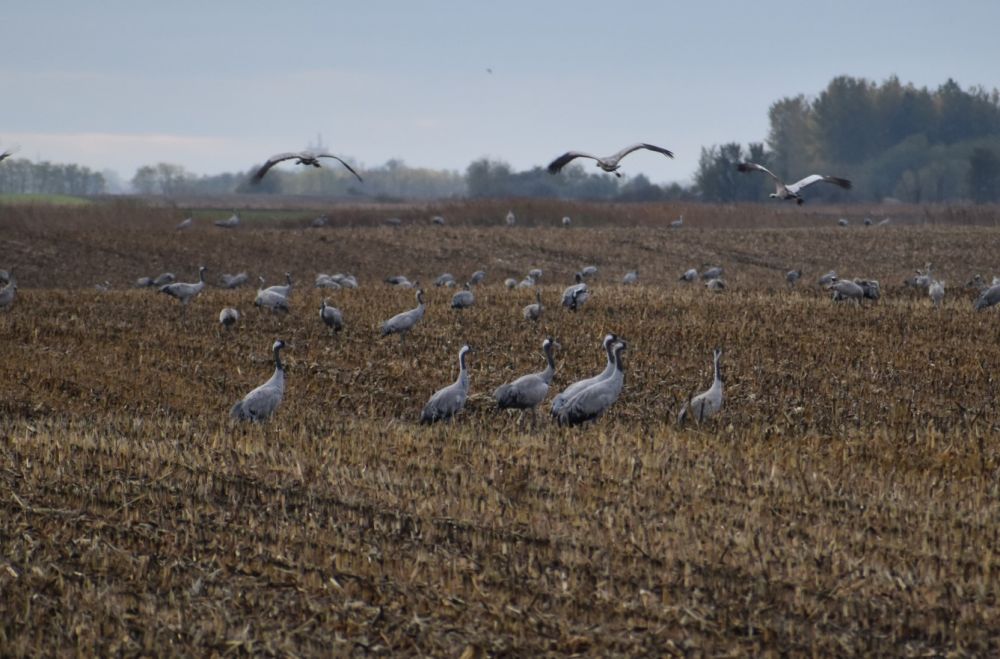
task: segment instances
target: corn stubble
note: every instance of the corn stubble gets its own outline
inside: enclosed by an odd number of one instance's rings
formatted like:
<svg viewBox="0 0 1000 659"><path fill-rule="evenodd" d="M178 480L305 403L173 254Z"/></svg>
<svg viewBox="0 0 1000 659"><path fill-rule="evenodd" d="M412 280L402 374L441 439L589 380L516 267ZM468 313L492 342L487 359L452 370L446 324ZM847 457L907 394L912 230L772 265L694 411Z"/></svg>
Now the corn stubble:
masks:
<svg viewBox="0 0 1000 659"><path fill-rule="evenodd" d="M110 268L122 283L142 273L130 258L161 259L176 271L233 244L254 270L303 269L288 317L252 309L253 290L205 290L182 317L174 301L150 291L71 289L38 275L9 312L1 315L0 441L0 645L6 654L435 654L806 654L996 654L1000 627L997 596L998 440L994 367L1000 360L996 317L971 313L971 295L951 290L941 313L895 284L913 268L913 245L931 243L939 270L990 261L992 230L937 226L849 236L835 229L792 232L737 228L709 233L589 226L578 207L573 231L476 227L393 229L362 227L329 230L327 242L308 231L278 225L223 235L205 229L196 241L144 233L115 214L93 221L129 227L120 239L53 215L50 238L32 224L12 227L39 274L49 257L83 273ZM498 384L543 367L541 337L560 340L554 390L603 368L600 338L610 330L629 340L624 394L595 425L569 430L496 412L490 394ZM449 310L450 292L428 286L428 315L405 340L376 338L379 322L412 304L412 294L376 282L401 268L427 282L439 271L477 268L490 271L472 309ZM881 303L864 309L834 303L808 283L789 295L775 260L819 273L838 259L888 283ZM233 402L269 376L272 339L286 340L287 396L271 423L235 425L226 416ZM420 428L417 415L430 393L455 379L457 348L470 342L472 396L454 423ZM673 421L684 400L709 386L714 346L725 347L726 404L716 421L679 429ZM557 297L575 267L599 256L602 269L591 300L576 316L558 308ZM701 258L725 264L731 290L719 296L675 282L677 274ZM546 315L536 326L519 315L535 293L503 289L502 279L544 266ZM306 285L316 271L352 270L363 280L360 290L316 291ZM317 316L323 294L344 311L345 329L332 337ZM223 306L239 307L243 319L228 333L216 325ZM640 285L620 287L610 273L640 266ZM410 245L417 255L402 263L392 245Z"/></svg>

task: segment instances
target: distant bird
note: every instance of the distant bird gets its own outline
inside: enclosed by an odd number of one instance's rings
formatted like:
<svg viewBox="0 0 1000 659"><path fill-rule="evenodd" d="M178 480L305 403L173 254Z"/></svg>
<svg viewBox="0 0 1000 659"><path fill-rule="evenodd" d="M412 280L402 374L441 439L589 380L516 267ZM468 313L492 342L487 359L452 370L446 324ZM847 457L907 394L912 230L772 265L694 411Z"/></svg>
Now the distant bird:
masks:
<svg viewBox="0 0 1000 659"><path fill-rule="evenodd" d="M533 268L528 272L528 276L532 278L532 280L537 281L541 279L543 275L543 270L538 268Z"/></svg>
<svg viewBox="0 0 1000 659"><path fill-rule="evenodd" d="M332 276L325 273L321 273L316 276L314 287L319 288L338 290L344 287Z"/></svg>
<svg viewBox="0 0 1000 659"><path fill-rule="evenodd" d="M848 280L842 280L835 277L827 287L833 293L832 298L835 301L839 301L852 300L860 304L865 296L865 290L858 283Z"/></svg>
<svg viewBox="0 0 1000 659"><path fill-rule="evenodd" d="M683 281L689 283L694 281L698 278L698 274L697 270L692 268L686 271L679 277L679 281Z"/></svg>
<svg viewBox="0 0 1000 659"><path fill-rule="evenodd" d="M147 276L143 276L135 280L134 286L137 288L145 288L153 286L153 279Z"/></svg>
<svg viewBox="0 0 1000 659"><path fill-rule="evenodd" d="M513 289L518 286L517 280L513 278L507 278L504 282L505 287L509 289Z"/></svg>
<svg viewBox="0 0 1000 659"><path fill-rule="evenodd" d="M800 279L802 275L801 269L796 270L791 270L786 273L786 282L790 287L794 287Z"/></svg>
<svg viewBox="0 0 1000 659"><path fill-rule="evenodd" d="M169 272L162 273L152 280L151 285L158 288L164 285L172 283L177 280L174 274Z"/></svg>
<svg viewBox="0 0 1000 659"><path fill-rule="evenodd" d="M881 290L879 282L877 280L873 280L856 278L853 281L862 288L864 298L869 299L876 300L880 299Z"/></svg>
<svg viewBox="0 0 1000 659"><path fill-rule="evenodd" d="M1000 300L1000 284L996 284L983 291L982 294L974 301L974 310L980 311L997 304Z"/></svg>
<svg viewBox="0 0 1000 659"><path fill-rule="evenodd" d="M524 279L517 283L516 287L520 289L523 288L534 288L537 283L535 279L529 275L524 278Z"/></svg>
<svg viewBox="0 0 1000 659"><path fill-rule="evenodd" d="M175 226L175 230L184 230L190 228L193 224L193 217L188 217Z"/></svg>
<svg viewBox="0 0 1000 659"><path fill-rule="evenodd" d="M276 313L279 312L290 313L289 302L287 298L279 293L268 289L258 289L254 304L260 309L266 308Z"/></svg>
<svg viewBox="0 0 1000 659"><path fill-rule="evenodd" d="M343 327L343 318L342 313L339 309L328 304L328 300L324 298L319 312L320 317L327 327L331 328L332 332L340 332Z"/></svg>
<svg viewBox="0 0 1000 659"><path fill-rule="evenodd" d="M259 183L271 168L281 162L287 160L295 159L297 165L311 165L317 168L321 167L319 160L321 158L330 158L338 161L361 182L363 182L361 177L357 173L349 164L339 157L332 154L324 153L315 153L307 151L300 152L289 152L277 154L269 158L264 165L259 168L252 178L253 183Z"/></svg>
<svg viewBox="0 0 1000 659"><path fill-rule="evenodd" d="M818 285L825 287L829 286L832 283L837 280L838 276L836 270L830 270L818 279Z"/></svg>
<svg viewBox="0 0 1000 659"><path fill-rule="evenodd" d="M239 321L240 315L237 309L231 307L227 307L222 309L219 315L219 322L224 328L228 329L235 325Z"/></svg>
<svg viewBox="0 0 1000 659"><path fill-rule="evenodd" d="M985 279L980 275L976 274L973 279L966 283L966 288L974 288L980 292L980 293L991 287L1000 284L1000 277L994 276L992 279L991 283L987 283Z"/></svg>
<svg viewBox="0 0 1000 659"><path fill-rule="evenodd" d="M276 340L272 346L275 369L273 375L265 383L251 391L231 408L230 415L232 419L242 421L263 421L271 417L282 401L284 392L285 372L280 356L280 351L286 346L282 340Z"/></svg>
<svg viewBox="0 0 1000 659"><path fill-rule="evenodd" d="M611 376L614 372L616 367L613 349L618 337L613 334L608 334L603 338L602 349L606 353L607 363L603 371L596 375L576 382L568 386L553 399L551 406L551 413L553 417L558 417L566 403L578 393L589 386Z"/></svg>
<svg viewBox="0 0 1000 659"><path fill-rule="evenodd" d="M842 227L845 227L849 226L849 221L845 218L840 218L838 221L838 225Z"/></svg>
<svg viewBox="0 0 1000 659"><path fill-rule="evenodd" d="M359 285L357 278L353 275L349 274L337 273L330 277L343 288L348 289L357 289Z"/></svg>
<svg viewBox="0 0 1000 659"><path fill-rule="evenodd" d="M561 221L562 226L565 228L570 228L572 224L572 219L568 216L564 216Z"/></svg>
<svg viewBox="0 0 1000 659"><path fill-rule="evenodd" d="M477 285L483 282L486 276L486 272L483 270L477 270L469 277L468 283L473 286Z"/></svg>
<svg viewBox="0 0 1000 659"><path fill-rule="evenodd" d="M675 220L670 223L670 228L675 229L682 228L684 224L684 218L682 213L679 218Z"/></svg>
<svg viewBox="0 0 1000 659"><path fill-rule="evenodd" d="M965 288L977 290L981 292L989 287L982 276L983 275L976 273L973 278L965 283ZM903 284L907 284L910 280L905 280Z"/></svg>
<svg viewBox="0 0 1000 659"><path fill-rule="evenodd" d="M615 368L611 375L584 388L565 403L557 417L557 421L560 426L571 426L594 421L606 412L617 400L622 390L624 382L624 372L622 354L627 348L626 341L620 340L614 346L613 351Z"/></svg>
<svg viewBox="0 0 1000 659"><path fill-rule="evenodd" d="M445 218L439 215L431 217L432 224L441 226L445 225Z"/></svg>
<svg viewBox="0 0 1000 659"><path fill-rule="evenodd" d="M725 290L726 286L725 282L720 278L712 278L705 282L705 285L708 290L715 292L721 292Z"/></svg>
<svg viewBox="0 0 1000 659"><path fill-rule="evenodd" d="M457 283L454 277L451 273L443 273L435 280L434 285L437 287L453 286Z"/></svg>
<svg viewBox="0 0 1000 659"><path fill-rule="evenodd" d="M451 308L456 309L461 309L468 308L474 305L475 301L475 297L468 282L466 283L461 291L456 292L452 297Z"/></svg>
<svg viewBox="0 0 1000 659"><path fill-rule="evenodd" d="M10 273L6 270L0 269L0 284L6 284L11 281L11 277Z"/></svg>
<svg viewBox="0 0 1000 659"><path fill-rule="evenodd" d="M562 306L572 311L576 311L589 299L590 293L587 284L583 282L583 278L582 274L578 272L575 276L576 283L565 289L562 296Z"/></svg>
<svg viewBox="0 0 1000 659"><path fill-rule="evenodd" d="M107 280L104 281L95 285L95 290L100 293L106 293L112 290L112 284Z"/></svg>
<svg viewBox="0 0 1000 659"><path fill-rule="evenodd" d="M222 228L236 228L240 226L241 222L241 219L234 209L232 216L224 220L218 220L214 222L214 226Z"/></svg>
<svg viewBox="0 0 1000 659"><path fill-rule="evenodd" d="M935 307L940 307L942 301L945 295L945 281L934 280L928 289L928 293Z"/></svg>
<svg viewBox="0 0 1000 659"><path fill-rule="evenodd" d="M342 288L358 288L358 279L353 275L346 275L339 272L334 275L329 275L321 273L316 276L316 288L331 288L335 290Z"/></svg>
<svg viewBox="0 0 1000 659"><path fill-rule="evenodd" d="M928 289L934 280L932 273L932 263L926 262L923 268L916 269L913 277L904 280L904 285L920 289Z"/></svg>
<svg viewBox="0 0 1000 659"><path fill-rule="evenodd" d="M464 408L469 389L469 375L466 363L466 356L470 350L469 345L463 345L459 352L459 374L457 380L450 385L439 390L433 394L423 409L420 420L421 424L430 424L438 421L451 419Z"/></svg>
<svg viewBox="0 0 1000 659"><path fill-rule="evenodd" d="M609 173L614 173L618 178L622 175L617 171L620 167L620 161L626 156L635 151L644 149L660 153L670 158L675 157L672 152L661 147L645 143L638 143L629 146L610 156L602 157L579 151L568 151L551 162L548 166L549 174L556 174L567 164L573 160L581 157L596 160L596 166Z"/></svg>
<svg viewBox="0 0 1000 659"><path fill-rule="evenodd" d="M417 307L407 311L399 313L383 323L381 327L381 333L383 337L390 334L399 334L402 343L406 335L425 315L424 291L418 288L416 292Z"/></svg>
<svg viewBox="0 0 1000 659"><path fill-rule="evenodd" d="M165 285L159 288L159 292L169 295L176 298L181 301L183 311L188 303L204 289L205 285L204 273L208 269L204 266L199 267L199 281L195 283L191 283L177 282Z"/></svg>
<svg viewBox="0 0 1000 659"><path fill-rule="evenodd" d="M581 269L580 274L585 278L595 277L598 273L598 267L594 265L589 265Z"/></svg>
<svg viewBox="0 0 1000 659"><path fill-rule="evenodd" d="M722 354L722 349L714 349L713 354L713 383L709 389L693 398L683 406L678 416L678 424L683 425L689 418L699 423L706 421L719 412L724 402L723 379L720 372L720 362Z"/></svg>
<svg viewBox="0 0 1000 659"><path fill-rule="evenodd" d="M266 288L265 290L281 295L286 298L289 298L293 288L292 278L290 272L285 272L286 284L282 285L274 285ZM263 289L264 277L259 277Z"/></svg>
<svg viewBox="0 0 1000 659"><path fill-rule="evenodd" d="M223 273L220 278L223 288L230 289L238 288L247 282L249 278L245 271L242 271L234 275L234 274Z"/></svg>
<svg viewBox="0 0 1000 659"><path fill-rule="evenodd" d="M639 274L638 268L627 272L624 276L622 281L624 285L638 284Z"/></svg>
<svg viewBox="0 0 1000 659"><path fill-rule="evenodd" d="M15 148L13 149L5 149L0 155L0 162L10 157L15 153L17 149Z"/></svg>
<svg viewBox="0 0 1000 659"><path fill-rule="evenodd" d="M401 218L395 217L391 217L384 220L384 223L390 226L396 227L401 226L402 222Z"/></svg>
<svg viewBox="0 0 1000 659"><path fill-rule="evenodd" d="M805 200L798 194L805 188L818 182L830 183L849 190L852 186L851 181L841 178L814 174L806 177L790 185L786 185L773 173L762 165L750 162L742 162L737 165L738 171L745 172L759 171L765 173L774 180L776 187L775 193L770 194L769 197L784 200L795 199L797 204L802 204Z"/></svg>
<svg viewBox="0 0 1000 659"><path fill-rule="evenodd" d="M720 266L714 266L706 269L700 275L703 280L708 280L717 279L721 278L724 269Z"/></svg>
<svg viewBox="0 0 1000 659"><path fill-rule="evenodd" d="M864 226L871 226L873 225L873 221L870 217L866 217L863 221Z"/></svg>
<svg viewBox="0 0 1000 659"><path fill-rule="evenodd" d="M891 218L886 217L882 220L878 222L876 226L883 226L887 225L891 222Z"/></svg>
<svg viewBox="0 0 1000 659"><path fill-rule="evenodd" d="M11 280L2 288L0 288L0 309L7 310L12 306L15 300L17 291L17 286L16 281Z"/></svg>
<svg viewBox="0 0 1000 659"><path fill-rule="evenodd" d="M411 288L415 287L415 283L410 281L407 277L400 275L386 277L385 282L397 287L404 288Z"/></svg>
<svg viewBox="0 0 1000 659"><path fill-rule="evenodd" d="M525 319L528 320L536 321L540 319L543 313L544 308L541 301L540 290L536 289L536 302L525 306L523 309L522 313Z"/></svg>
<svg viewBox="0 0 1000 659"><path fill-rule="evenodd" d="M513 211L509 210L505 218L506 226L514 226L516 223L516 217Z"/></svg>
<svg viewBox="0 0 1000 659"><path fill-rule="evenodd" d="M321 228L327 226L329 223L329 218L324 215L314 218L309 225L313 228Z"/></svg>
<svg viewBox="0 0 1000 659"><path fill-rule="evenodd" d="M522 376L512 382L501 385L494 392L494 398L497 403L498 409L509 409L530 410L534 420L537 406L543 402L547 394L555 372L555 364L552 355L552 351L556 344L552 338L548 337L543 341L542 346L543 355L546 361L546 367L543 371Z"/></svg>

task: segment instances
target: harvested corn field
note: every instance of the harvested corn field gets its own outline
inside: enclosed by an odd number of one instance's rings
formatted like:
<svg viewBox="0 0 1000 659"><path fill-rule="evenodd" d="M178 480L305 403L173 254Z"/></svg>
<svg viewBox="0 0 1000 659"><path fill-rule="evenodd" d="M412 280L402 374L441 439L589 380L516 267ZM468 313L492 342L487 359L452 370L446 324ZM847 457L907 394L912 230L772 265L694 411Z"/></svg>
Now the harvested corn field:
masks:
<svg viewBox="0 0 1000 659"><path fill-rule="evenodd" d="M426 654L454 656L568 654L996 654L999 650L998 563L1000 437L995 368L1000 361L997 310L973 311L972 275L993 275L996 209L896 210L886 226L835 225L844 208L618 206L505 201L418 207L246 211L239 230L217 229L210 222L230 212L199 210L192 230L176 231L177 211L131 204L0 208L0 246L19 291L0 318L0 539L0 644L7 654ZM494 388L544 366L540 343L547 335L559 340L551 395L604 366L601 338L611 331L626 340L624 391L593 425L558 428L544 403L537 417L495 410ZM229 407L272 374L271 343L285 340L285 397L271 420L256 425L230 421ZM420 409L435 390L455 380L459 346L470 344L470 399L453 422L419 426ZM218 275L243 270L277 285L289 271L294 283L287 315L254 308L255 285L223 291ZM675 420L682 406L712 382L712 349L721 347L725 402L716 418L680 427ZM388 275L405 275L426 290L427 314L405 338L379 336L381 321L414 306L414 291L384 284ZM836 303L815 281L828 270L881 281L881 299ZM168 270L193 283L202 264L209 285L187 305L132 282ZM488 272L471 309L450 309L452 289L432 285L447 270L461 283L480 267ZM903 280L928 263L949 288L940 309ZM594 264L590 299L574 314L559 304L576 270ZM677 280L686 269L722 265L725 291ZM311 286L317 272L356 274L359 289L321 290ZM318 317L322 297L343 311L344 329L334 334ZM508 289L503 281L543 268L535 287ZM231 330L219 327L217 314L230 305L243 316ZM521 315L540 289L544 312L536 324ZM790 288L784 272L801 267L802 281ZM508 206L519 215L518 227L502 226ZM319 211L331 218L324 228L307 228ZM619 283L637 268L639 284ZM683 211L684 229L667 228Z"/></svg>

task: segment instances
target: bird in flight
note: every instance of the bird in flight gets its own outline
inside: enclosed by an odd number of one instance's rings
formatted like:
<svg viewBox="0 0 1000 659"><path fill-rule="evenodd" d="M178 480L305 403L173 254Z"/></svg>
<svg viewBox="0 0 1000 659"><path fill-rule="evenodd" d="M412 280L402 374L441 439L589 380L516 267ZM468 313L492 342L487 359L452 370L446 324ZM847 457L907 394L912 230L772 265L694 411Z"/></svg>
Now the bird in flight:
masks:
<svg viewBox="0 0 1000 659"><path fill-rule="evenodd" d="M0 153L0 162L12 156L17 150L16 148L9 148Z"/></svg>
<svg viewBox="0 0 1000 659"><path fill-rule="evenodd" d="M267 160L264 165L259 168L252 178L252 183L259 183L270 169L277 164L285 160L296 159L295 164L306 165L311 165L315 167L321 167L319 160L321 158L331 158L337 160L361 182L363 182L361 177L357 173L349 164L342 159L334 155L325 153L315 153L307 151L300 152L289 152L274 155Z"/></svg>
<svg viewBox="0 0 1000 659"><path fill-rule="evenodd" d="M818 182L824 182L833 184L845 189L851 189L852 185L850 180L836 177L814 174L806 177L794 183L787 185L773 173L762 165L750 162L742 162L737 165L738 171L743 172L759 171L765 173L775 181L776 189L775 193L771 193L768 197L784 200L795 199L797 204L801 205L805 200L798 194L805 188Z"/></svg>
<svg viewBox="0 0 1000 659"><path fill-rule="evenodd" d="M617 171L620 166L620 161L629 154L635 151L644 149L660 153L673 159L674 154L667 149L646 143L638 143L627 147L610 156L602 157L579 151L569 151L552 161L548 166L549 174L556 174L566 165L573 160L581 157L596 160L596 165L606 172L613 173L617 176L622 176Z"/></svg>

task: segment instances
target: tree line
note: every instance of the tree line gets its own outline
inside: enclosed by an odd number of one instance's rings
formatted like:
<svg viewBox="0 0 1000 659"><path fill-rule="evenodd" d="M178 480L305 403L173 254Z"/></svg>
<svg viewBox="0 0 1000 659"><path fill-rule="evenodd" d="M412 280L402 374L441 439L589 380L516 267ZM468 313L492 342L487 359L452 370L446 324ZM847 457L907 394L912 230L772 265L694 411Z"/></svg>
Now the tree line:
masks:
<svg viewBox="0 0 1000 659"><path fill-rule="evenodd" d="M0 163L0 194L54 194L78 196L90 196L106 193L107 181L103 174L75 164L56 164L45 161L36 163L23 159L10 158Z"/></svg>
<svg viewBox="0 0 1000 659"><path fill-rule="evenodd" d="M850 178L855 186L849 193L826 185L809 189L809 198L832 201L882 201L890 198L913 203L970 200L977 202L1000 202L1000 93L977 87L963 89L951 78L934 90L902 83L895 76L879 84L862 78L839 76L814 98L801 95L779 99L769 109L769 132L764 141L745 145L731 143L703 147L692 183L657 185L641 174L619 178L603 173L589 173L578 163L552 177L543 166L517 172L506 162L483 158L470 163L464 173L408 166L398 159L364 171L364 185L338 167L273 169L258 186L248 184L254 170L206 176L196 175L175 164L161 163L140 167L130 181L132 191L147 195L214 195L232 193L319 195L393 200L463 197L527 197L627 201L700 200L712 202L764 201L772 188L764 177L737 173L736 164L746 159L765 165L789 183L814 172ZM34 193L88 195L108 193L108 178L85 167L10 159L0 164L0 193ZM320 141L309 148L324 150Z"/></svg>

